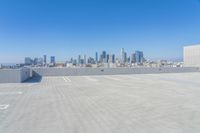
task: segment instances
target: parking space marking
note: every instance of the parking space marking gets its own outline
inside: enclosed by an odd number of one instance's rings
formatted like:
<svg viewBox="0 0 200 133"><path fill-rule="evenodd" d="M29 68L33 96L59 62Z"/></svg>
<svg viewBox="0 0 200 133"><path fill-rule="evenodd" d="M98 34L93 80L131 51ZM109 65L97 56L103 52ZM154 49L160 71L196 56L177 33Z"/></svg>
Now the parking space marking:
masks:
<svg viewBox="0 0 200 133"><path fill-rule="evenodd" d="M106 76L105 78L117 81L120 81L120 79L112 77L108 77Z"/></svg>
<svg viewBox="0 0 200 133"><path fill-rule="evenodd" d="M0 92L0 95L20 95L24 93L20 91L21 92Z"/></svg>
<svg viewBox="0 0 200 133"><path fill-rule="evenodd" d="M7 105L0 105L0 110L4 110L8 108L9 106L9 104L5 104Z"/></svg>
<svg viewBox="0 0 200 133"><path fill-rule="evenodd" d="M98 80L94 78L87 76L82 76L84 77L88 80L90 81L97 82Z"/></svg>
<svg viewBox="0 0 200 133"><path fill-rule="evenodd" d="M128 76L129 79L137 80L141 80L142 79L138 77Z"/></svg>
<svg viewBox="0 0 200 133"><path fill-rule="evenodd" d="M71 82L71 80L67 77L63 77L63 80L66 82Z"/></svg>

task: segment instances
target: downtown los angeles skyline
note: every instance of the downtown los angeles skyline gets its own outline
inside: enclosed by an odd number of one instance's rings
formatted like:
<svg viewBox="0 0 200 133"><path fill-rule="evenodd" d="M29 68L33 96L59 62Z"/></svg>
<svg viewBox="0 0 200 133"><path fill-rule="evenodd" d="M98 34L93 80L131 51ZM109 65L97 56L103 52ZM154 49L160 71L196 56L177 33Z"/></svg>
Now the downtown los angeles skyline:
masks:
<svg viewBox="0 0 200 133"><path fill-rule="evenodd" d="M39 57L45 54L56 56L57 60L60 61L75 57L80 54L82 55L86 54L89 56L94 57L96 51L100 52L104 50L117 56L121 48L124 48L129 55L134 51L139 50L144 51L146 59L173 59L182 58L182 54L183 46L187 45L200 43L199 33L200 35L200 0L194 0L133 0L135 1L127 0L88 0L82 1L78 0L56 1L36 0L32 1L18 0L20 1L8 0L0 1L0 44L1 48L0 53L0 63L14 63L23 62L24 57Z"/></svg>

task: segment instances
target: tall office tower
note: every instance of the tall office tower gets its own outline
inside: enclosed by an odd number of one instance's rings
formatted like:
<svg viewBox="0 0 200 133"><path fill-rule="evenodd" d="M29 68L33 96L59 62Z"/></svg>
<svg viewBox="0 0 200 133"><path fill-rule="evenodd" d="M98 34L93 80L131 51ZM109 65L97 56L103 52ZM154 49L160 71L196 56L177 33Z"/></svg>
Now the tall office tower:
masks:
<svg viewBox="0 0 200 133"><path fill-rule="evenodd" d="M88 60L88 64L95 64L97 62L93 59L95 58L89 57Z"/></svg>
<svg viewBox="0 0 200 133"><path fill-rule="evenodd" d="M143 63L144 59L143 52L141 51L136 51L135 54L136 59L136 63Z"/></svg>
<svg viewBox="0 0 200 133"><path fill-rule="evenodd" d="M121 63L124 64L125 64L125 52L123 47L121 50Z"/></svg>
<svg viewBox="0 0 200 133"><path fill-rule="evenodd" d="M34 65L37 65L38 62L38 58L34 58L33 63L34 61Z"/></svg>
<svg viewBox="0 0 200 133"><path fill-rule="evenodd" d="M114 54L110 54L109 57L109 61L107 62L111 63L115 63L115 55Z"/></svg>
<svg viewBox="0 0 200 133"><path fill-rule="evenodd" d="M38 65L42 66L43 64L43 58L38 58L37 65Z"/></svg>
<svg viewBox="0 0 200 133"><path fill-rule="evenodd" d="M98 53L96 51L95 58L95 62L98 63Z"/></svg>
<svg viewBox="0 0 200 133"><path fill-rule="evenodd" d="M70 62L71 63L73 63L73 57L71 57Z"/></svg>
<svg viewBox="0 0 200 133"><path fill-rule="evenodd" d="M78 60L77 64L80 65L81 63L81 55L78 56Z"/></svg>
<svg viewBox="0 0 200 133"><path fill-rule="evenodd" d="M115 54L113 54L112 57L112 63L113 63L117 62L115 60Z"/></svg>
<svg viewBox="0 0 200 133"><path fill-rule="evenodd" d="M33 60L29 57L25 57L25 65L32 65L33 64Z"/></svg>
<svg viewBox="0 0 200 133"><path fill-rule="evenodd" d="M102 53L100 59L101 64L102 63L106 63L107 62L107 58L106 51L102 51Z"/></svg>
<svg viewBox="0 0 200 133"><path fill-rule="evenodd" d="M43 55L43 61L44 61L43 65L46 66L47 64L47 55Z"/></svg>
<svg viewBox="0 0 200 133"><path fill-rule="evenodd" d="M107 54L106 59L106 63L108 63L109 59L109 54Z"/></svg>
<svg viewBox="0 0 200 133"><path fill-rule="evenodd" d="M103 51L102 53L103 59L106 59L106 51Z"/></svg>
<svg viewBox="0 0 200 133"><path fill-rule="evenodd" d="M55 60L55 56L51 56L50 59L50 63L53 65L55 65L56 61Z"/></svg>
<svg viewBox="0 0 200 133"><path fill-rule="evenodd" d="M84 57L84 64L87 64L87 58L85 54Z"/></svg>
<svg viewBox="0 0 200 133"><path fill-rule="evenodd" d="M99 61L101 63L103 63L103 55L101 53Z"/></svg>
<svg viewBox="0 0 200 133"><path fill-rule="evenodd" d="M131 63L136 63L136 56L135 52L131 54Z"/></svg>
<svg viewBox="0 0 200 133"><path fill-rule="evenodd" d="M127 62L130 63L131 61L131 57L130 56L127 58Z"/></svg>
<svg viewBox="0 0 200 133"><path fill-rule="evenodd" d="M127 54L128 53L124 52L124 61L126 64L127 60Z"/></svg>
<svg viewBox="0 0 200 133"><path fill-rule="evenodd" d="M77 60L75 58L72 63L73 66L76 66L77 64Z"/></svg>

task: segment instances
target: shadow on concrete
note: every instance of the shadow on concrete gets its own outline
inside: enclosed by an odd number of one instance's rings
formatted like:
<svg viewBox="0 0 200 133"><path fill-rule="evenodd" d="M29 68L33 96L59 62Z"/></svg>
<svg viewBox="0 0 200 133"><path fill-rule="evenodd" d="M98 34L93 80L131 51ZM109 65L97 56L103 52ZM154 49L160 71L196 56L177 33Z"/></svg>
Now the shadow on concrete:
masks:
<svg viewBox="0 0 200 133"><path fill-rule="evenodd" d="M41 82L42 78L42 76L35 76L23 82L24 83L36 83Z"/></svg>

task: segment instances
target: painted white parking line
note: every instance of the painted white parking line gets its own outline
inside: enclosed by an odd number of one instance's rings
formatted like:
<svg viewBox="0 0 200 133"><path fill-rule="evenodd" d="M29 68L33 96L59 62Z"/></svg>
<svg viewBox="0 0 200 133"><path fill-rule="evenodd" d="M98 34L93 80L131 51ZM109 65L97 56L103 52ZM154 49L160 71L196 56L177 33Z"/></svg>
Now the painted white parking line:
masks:
<svg viewBox="0 0 200 133"><path fill-rule="evenodd" d="M23 94L23 92L0 92L0 95L19 95Z"/></svg>
<svg viewBox="0 0 200 133"><path fill-rule="evenodd" d="M63 79L65 82L68 82L65 78L64 76Z"/></svg>
<svg viewBox="0 0 200 133"><path fill-rule="evenodd" d="M110 77L106 76L105 78L117 81L120 81L120 79L112 77L108 76Z"/></svg>
<svg viewBox="0 0 200 133"><path fill-rule="evenodd" d="M66 82L71 82L71 80L67 77L63 77L63 80Z"/></svg>
<svg viewBox="0 0 200 133"><path fill-rule="evenodd" d="M0 110L4 110L8 108L9 106L9 104L5 104L7 105L0 105Z"/></svg>
<svg viewBox="0 0 200 133"><path fill-rule="evenodd" d="M40 84L38 83L33 83L29 84L31 83L26 83L28 87L30 87Z"/></svg>
<svg viewBox="0 0 200 133"><path fill-rule="evenodd" d="M128 76L129 79L137 80L141 80L142 79L138 77Z"/></svg>
<svg viewBox="0 0 200 133"><path fill-rule="evenodd" d="M97 82L98 80L94 78L87 76L82 76L85 78L90 81Z"/></svg>

